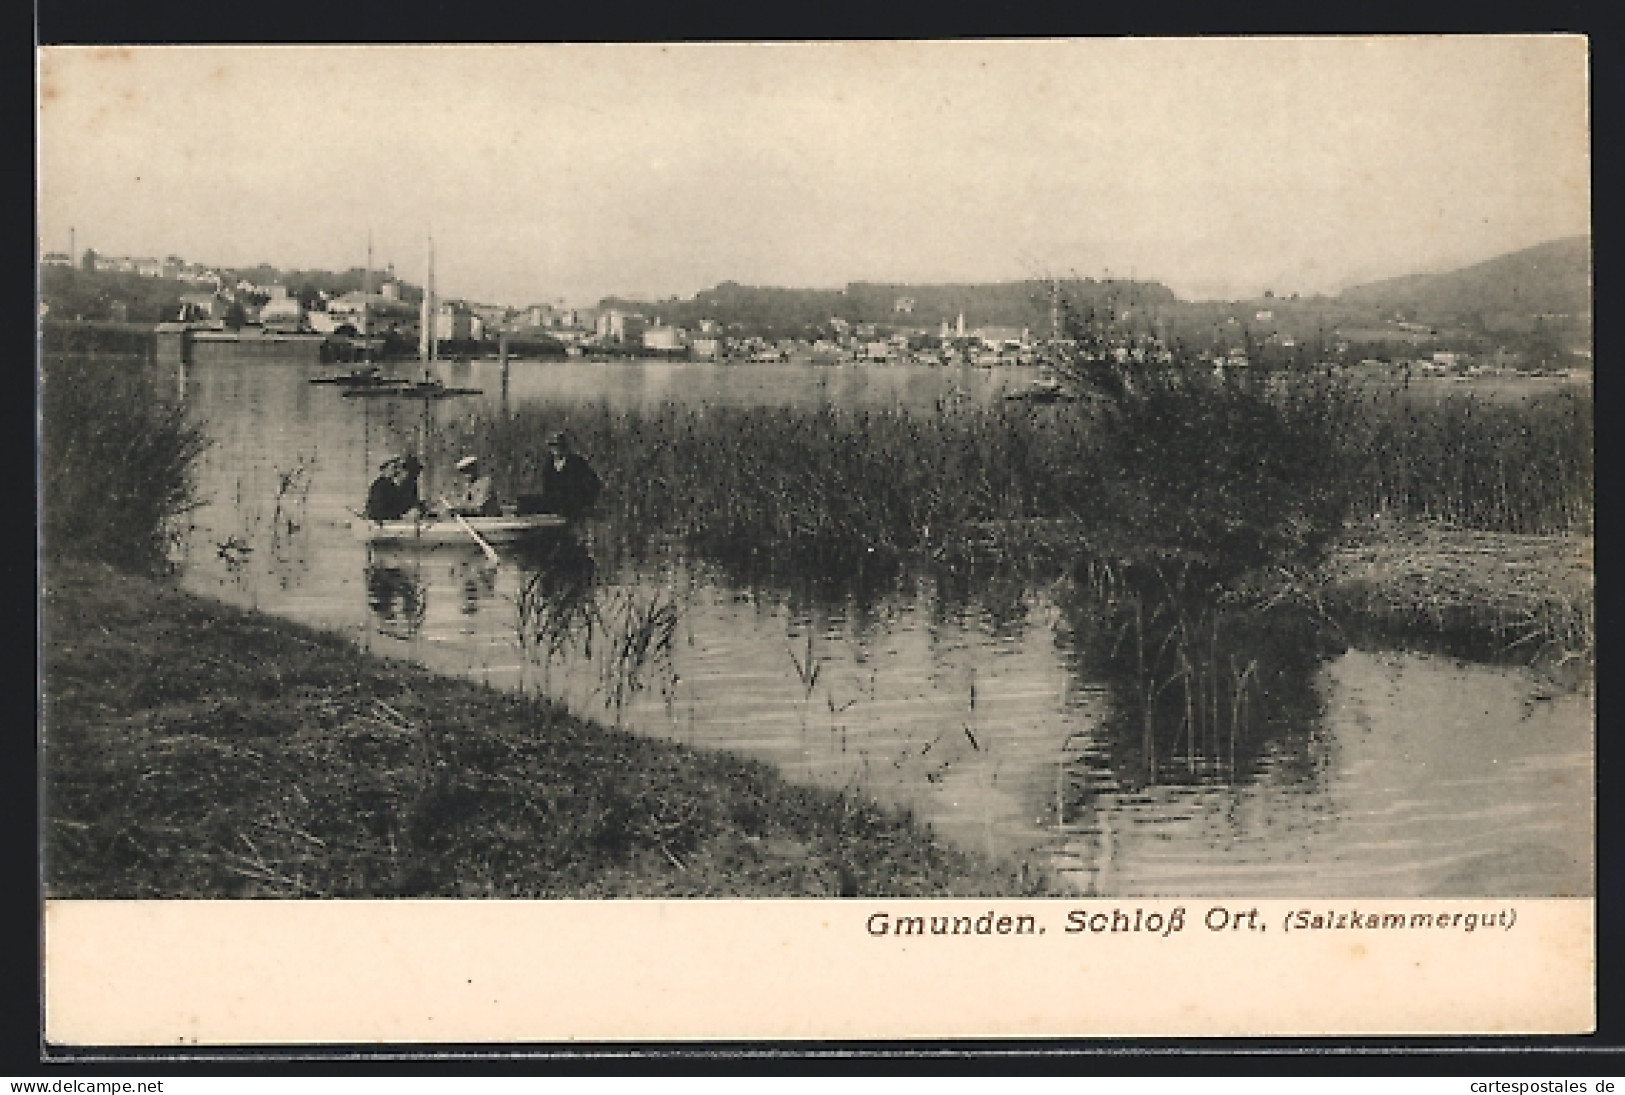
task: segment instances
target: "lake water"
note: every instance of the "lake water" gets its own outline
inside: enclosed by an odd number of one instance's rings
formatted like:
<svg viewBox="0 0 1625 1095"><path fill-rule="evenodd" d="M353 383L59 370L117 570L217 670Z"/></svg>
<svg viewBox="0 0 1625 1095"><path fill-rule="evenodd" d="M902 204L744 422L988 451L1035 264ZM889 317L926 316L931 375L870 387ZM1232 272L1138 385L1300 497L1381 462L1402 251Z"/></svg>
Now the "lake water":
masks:
<svg viewBox="0 0 1625 1095"><path fill-rule="evenodd" d="M1590 894L1593 884L1593 696L1553 687L1529 670L1384 649L1351 649L1276 682L1287 716L1246 734L1245 747L1183 743L1150 775L1124 728L1122 686L1092 667L1072 587L1064 577L1001 573L911 576L821 591L741 583L683 555L621 565L597 528L551 562L508 558L492 569L475 546L383 551L363 545L348 527L381 458L462 417L551 400L649 407L662 401L932 406L939 400L992 400L1032 379L1034 370L908 367L637 364L512 365L506 384L496 363L438 364L443 379L485 390L482 396L429 403L343 397L338 388L307 383L322 370L289 365L217 364L168 375L215 440L201 467L202 506L186 549L185 582L192 590L345 633L367 649L508 688L545 692L604 722L769 760L790 779L850 789L911 810L946 838L972 850L1023 855L1046 865L1081 893L1102 896L1386 897ZM587 614L566 620L556 653L520 639L538 608L569 603L572 588L592 603L598 640L586 650ZM670 648L628 661L604 641L620 620L670 620ZM426 496L445 480L430 469Z"/></svg>

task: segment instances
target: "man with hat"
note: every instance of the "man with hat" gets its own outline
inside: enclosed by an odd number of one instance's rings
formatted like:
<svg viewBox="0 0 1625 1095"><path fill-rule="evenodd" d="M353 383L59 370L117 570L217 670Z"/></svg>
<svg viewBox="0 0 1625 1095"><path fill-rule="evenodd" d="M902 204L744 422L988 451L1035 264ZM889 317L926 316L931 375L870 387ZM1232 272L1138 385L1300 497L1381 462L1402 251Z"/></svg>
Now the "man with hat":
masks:
<svg viewBox="0 0 1625 1095"><path fill-rule="evenodd" d="M408 452L401 458L401 473L398 481L402 499L407 511L421 509L423 505L420 495L420 478L423 466L414 453Z"/></svg>
<svg viewBox="0 0 1625 1095"><path fill-rule="evenodd" d="M462 489L447 500L452 512L464 516L500 516L501 509L489 476L482 475L478 458L468 454L456 462L455 468L465 477Z"/></svg>
<svg viewBox="0 0 1625 1095"><path fill-rule="evenodd" d="M391 456L381 463L379 475L370 486L364 509L366 519L376 521L392 521L402 519L419 505L416 488L405 463L400 457Z"/></svg>
<svg viewBox="0 0 1625 1095"><path fill-rule="evenodd" d="M548 456L541 470L542 498L547 510L573 521L584 515L597 499L602 489L600 478L583 456L575 452L569 436L561 431L551 436L547 442Z"/></svg>

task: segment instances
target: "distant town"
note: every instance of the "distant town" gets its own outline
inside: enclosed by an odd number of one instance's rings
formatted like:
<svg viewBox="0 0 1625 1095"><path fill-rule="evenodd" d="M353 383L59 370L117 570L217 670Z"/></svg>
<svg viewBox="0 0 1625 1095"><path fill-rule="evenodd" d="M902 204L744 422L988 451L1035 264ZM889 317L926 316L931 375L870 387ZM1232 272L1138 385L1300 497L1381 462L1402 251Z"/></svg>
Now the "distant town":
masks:
<svg viewBox="0 0 1625 1095"><path fill-rule="evenodd" d="M320 343L328 360L410 358L432 349L435 357L656 358L724 362L804 362L997 366L1041 362L1046 345L1064 336L1063 307L1110 318L1110 351L1121 358L1166 359L1176 344L1223 368L1326 362L1366 368L1461 376L1584 371L1592 364L1588 240L1556 241L1452 273L1379 282L1331 297L1264 294L1247 301L1182 301L1157 282L1076 279L969 285L885 285L857 282L837 291L761 288L725 283L686 300L640 301L607 298L588 308L553 302L517 307L435 297L396 276L392 267L337 272L223 268L171 256L159 258L51 251L41 255L40 314L45 339L75 325L182 329L219 337L299 339Z"/></svg>

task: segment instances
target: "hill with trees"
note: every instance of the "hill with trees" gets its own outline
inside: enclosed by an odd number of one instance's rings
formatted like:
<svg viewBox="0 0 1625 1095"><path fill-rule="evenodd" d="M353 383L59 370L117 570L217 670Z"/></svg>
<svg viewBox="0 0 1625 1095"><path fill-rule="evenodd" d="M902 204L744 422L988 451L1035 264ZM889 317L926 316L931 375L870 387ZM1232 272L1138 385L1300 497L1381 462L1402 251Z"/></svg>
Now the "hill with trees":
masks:
<svg viewBox="0 0 1625 1095"><path fill-rule="evenodd" d="M1049 333L1052 294L1057 288L1065 301L1104 304L1109 298L1120 307L1168 304L1177 300L1171 290L1158 283L1121 280L1068 279L1057 282L1036 279L1001 283L927 284L853 282L840 289L798 289L741 285L730 281L699 292L687 301L672 297L659 302L607 296L598 306L638 312L664 323L692 327L703 319L767 337L817 337L830 333L832 318L848 323L934 329L963 315L969 326L1029 327L1036 333Z"/></svg>
<svg viewBox="0 0 1625 1095"><path fill-rule="evenodd" d="M43 266L40 271L39 293L53 319L102 321L119 318L134 323L156 323L175 318L182 295L214 291L214 282L147 277L135 273L62 266ZM376 293L384 275L378 270L368 274L361 266L340 272L295 269L283 270L263 263L253 267L219 268L222 284L244 304L262 304L266 298L263 293L238 294L232 287L245 280L257 286L282 285L307 308L311 307L323 291L331 297L362 289L365 284ZM420 286L399 282L401 298L409 304L420 303L423 293Z"/></svg>
<svg viewBox="0 0 1625 1095"><path fill-rule="evenodd" d="M1591 240L1583 236L1551 241L1446 273L1415 275L1386 279L1346 289L1339 296L1344 302L1384 307L1423 321L1436 317L1482 317L1481 327L1495 329L1498 320L1528 322L1541 315L1578 316L1591 314Z"/></svg>
<svg viewBox="0 0 1625 1095"><path fill-rule="evenodd" d="M119 318L134 323L155 323L175 317L182 294L212 290L212 284L145 277L132 273L105 271L89 271L71 267L49 266L41 268L39 291L52 319L102 321Z"/></svg>

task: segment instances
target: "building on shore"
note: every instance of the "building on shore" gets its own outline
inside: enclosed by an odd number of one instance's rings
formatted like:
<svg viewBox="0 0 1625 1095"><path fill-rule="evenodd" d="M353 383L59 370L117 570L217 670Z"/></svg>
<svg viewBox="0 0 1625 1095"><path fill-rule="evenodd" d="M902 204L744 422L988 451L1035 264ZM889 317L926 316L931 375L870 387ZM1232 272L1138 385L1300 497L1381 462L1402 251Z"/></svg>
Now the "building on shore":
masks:
<svg viewBox="0 0 1625 1095"><path fill-rule="evenodd" d="M619 345L642 345L642 337L648 321L641 313L630 312L612 308L603 311L597 317L595 332L600 340Z"/></svg>
<svg viewBox="0 0 1625 1095"><path fill-rule="evenodd" d="M260 307L259 321L267 330L288 331L306 330L305 311L298 299L288 296L284 287L275 286L281 293L273 296Z"/></svg>
<svg viewBox="0 0 1625 1095"><path fill-rule="evenodd" d="M1004 326L985 326L976 331L974 337L979 338L985 348L992 350L1016 349L1030 344L1029 329Z"/></svg>
<svg viewBox="0 0 1625 1095"><path fill-rule="evenodd" d="M658 320L656 325L648 327L643 333L643 345L645 349L658 352L675 352L687 348L688 338L686 330L675 326L659 325Z"/></svg>
<svg viewBox="0 0 1625 1095"><path fill-rule="evenodd" d="M386 283L380 293L348 292L329 302L327 310L334 331L354 335L379 336L392 333L417 342L421 326L418 307L401 299L395 283Z"/></svg>
<svg viewBox="0 0 1625 1095"><path fill-rule="evenodd" d="M459 301L444 301L437 306L434 321L434 333L437 340L461 342L476 339L481 335L475 331L483 326L465 304Z"/></svg>

